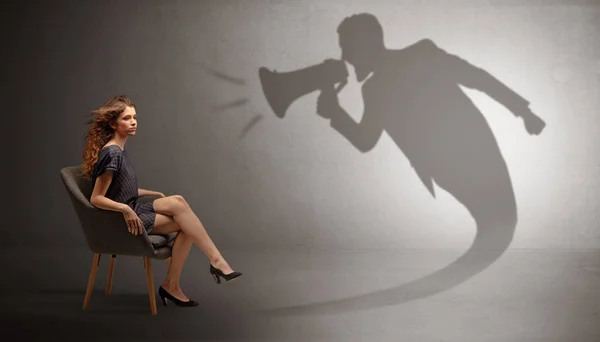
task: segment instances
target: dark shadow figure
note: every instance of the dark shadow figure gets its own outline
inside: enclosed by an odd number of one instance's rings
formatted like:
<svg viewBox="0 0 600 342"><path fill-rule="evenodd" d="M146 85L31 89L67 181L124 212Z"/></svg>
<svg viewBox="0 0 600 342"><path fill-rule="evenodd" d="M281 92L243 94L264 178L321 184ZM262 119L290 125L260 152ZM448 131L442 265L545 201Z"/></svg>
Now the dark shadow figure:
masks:
<svg viewBox="0 0 600 342"><path fill-rule="evenodd" d="M375 147L383 132L387 132L407 158L426 188L435 197L434 182L466 207L476 223L476 235L468 251L446 267L422 278L386 290L333 301L267 310L267 314L309 314L368 309L403 303L433 295L457 286L492 265L511 244L517 223L517 206L508 170L495 138L485 118L459 85L481 91L509 109L516 117L521 118L529 134L539 134L546 124L530 111L528 102L487 72L442 49L429 39L424 39L400 50L385 49L382 29L377 19L369 14L358 14L345 19L338 28L342 59L354 66L358 82L363 82L364 112L360 122L356 123L339 105L333 85L326 89L322 88L317 107L319 115L330 120L331 126L361 152L366 153Z"/></svg>

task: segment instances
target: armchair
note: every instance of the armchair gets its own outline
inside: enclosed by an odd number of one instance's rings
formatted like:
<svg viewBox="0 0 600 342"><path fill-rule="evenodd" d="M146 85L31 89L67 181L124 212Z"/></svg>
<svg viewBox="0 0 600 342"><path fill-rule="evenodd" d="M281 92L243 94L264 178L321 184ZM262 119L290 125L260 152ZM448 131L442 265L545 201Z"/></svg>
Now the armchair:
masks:
<svg viewBox="0 0 600 342"><path fill-rule="evenodd" d="M151 259L170 261L172 246L177 233L173 233L168 235L148 234L144 231L142 235L133 235L128 232L127 226L122 214L114 211L105 210L94 207L89 201L93 189L92 182L81 175L81 165L64 167L60 170L61 178L70 198L88 246L93 254L93 259L83 305L84 310L88 307L94 287L97 270L102 255L111 255L108 278L106 288L106 295L110 295L115 263L117 255L143 257L146 274L151 311L152 315L157 315L157 310Z"/></svg>

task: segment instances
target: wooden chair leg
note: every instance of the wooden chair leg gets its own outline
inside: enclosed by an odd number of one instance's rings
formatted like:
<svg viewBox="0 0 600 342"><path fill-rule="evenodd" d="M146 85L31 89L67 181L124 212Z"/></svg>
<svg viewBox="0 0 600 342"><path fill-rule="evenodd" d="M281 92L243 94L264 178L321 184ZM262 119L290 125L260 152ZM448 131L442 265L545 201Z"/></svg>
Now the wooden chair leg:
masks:
<svg viewBox="0 0 600 342"><path fill-rule="evenodd" d="M152 315L156 315L157 314L157 310L156 299L154 291L154 285L151 259L148 257L144 257L144 265L145 267L148 286L148 288L150 304Z"/></svg>
<svg viewBox="0 0 600 342"><path fill-rule="evenodd" d="M106 288L106 295L110 295L112 288L112 284L116 259L116 255L112 255L109 266L108 277Z"/></svg>
<svg viewBox="0 0 600 342"><path fill-rule="evenodd" d="M94 255L90 273L87 287L84 301L83 306L84 311L87 307L89 303L93 290L96 276L100 260L100 254L95 253Z"/></svg>

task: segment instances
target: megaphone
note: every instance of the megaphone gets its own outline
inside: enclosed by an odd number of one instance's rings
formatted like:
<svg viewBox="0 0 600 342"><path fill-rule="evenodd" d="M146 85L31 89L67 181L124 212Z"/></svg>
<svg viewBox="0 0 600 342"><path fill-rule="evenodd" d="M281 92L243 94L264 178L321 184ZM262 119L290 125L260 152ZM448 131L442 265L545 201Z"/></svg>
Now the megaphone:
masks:
<svg viewBox="0 0 600 342"><path fill-rule="evenodd" d="M348 72L344 61L329 59L321 63L293 71L285 72L272 71L264 67L259 68L259 76L263 92L271 108L277 117L282 118L284 117L290 105L297 99L314 91L339 84L335 91L339 92L346 83L348 76Z"/></svg>

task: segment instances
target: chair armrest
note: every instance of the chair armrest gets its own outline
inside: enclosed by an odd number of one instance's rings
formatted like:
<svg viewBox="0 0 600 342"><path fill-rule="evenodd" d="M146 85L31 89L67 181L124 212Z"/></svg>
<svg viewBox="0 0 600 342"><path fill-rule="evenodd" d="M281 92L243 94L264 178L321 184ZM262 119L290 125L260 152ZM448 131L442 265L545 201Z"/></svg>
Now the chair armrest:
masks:
<svg viewBox="0 0 600 342"><path fill-rule="evenodd" d="M153 256L155 251L147 234L144 230L142 235L134 235L129 232L123 214L119 212L101 209L95 208L86 208L83 214L86 218L82 223L88 245L94 253L139 256Z"/></svg>

